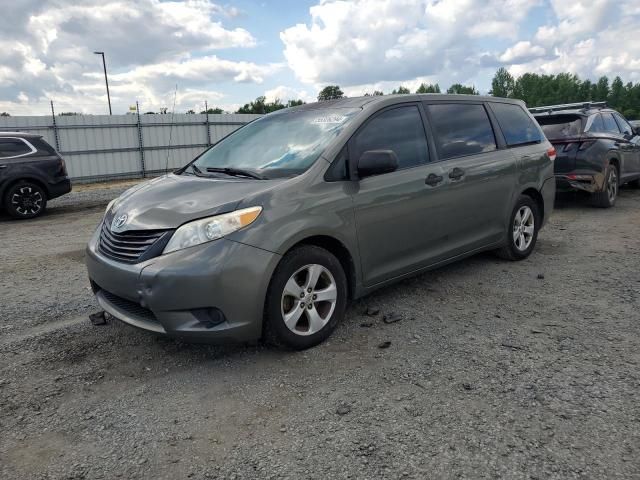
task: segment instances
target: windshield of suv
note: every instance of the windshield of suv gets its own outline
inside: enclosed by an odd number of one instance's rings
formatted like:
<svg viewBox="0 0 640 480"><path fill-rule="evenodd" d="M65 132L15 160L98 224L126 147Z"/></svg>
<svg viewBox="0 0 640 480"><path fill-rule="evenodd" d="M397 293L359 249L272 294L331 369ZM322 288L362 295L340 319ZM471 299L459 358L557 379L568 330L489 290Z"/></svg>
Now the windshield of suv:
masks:
<svg viewBox="0 0 640 480"><path fill-rule="evenodd" d="M569 137L577 136L581 135L582 123L580 115L554 115L552 116L537 116L535 117L548 139L559 139Z"/></svg>
<svg viewBox="0 0 640 480"><path fill-rule="evenodd" d="M260 118L241 128L212 147L193 162L196 168L189 170L201 175L234 174L264 179L293 176L303 173L317 160L331 140L335 138L361 109L345 108L321 108L317 109L296 109L289 112L281 112Z"/></svg>

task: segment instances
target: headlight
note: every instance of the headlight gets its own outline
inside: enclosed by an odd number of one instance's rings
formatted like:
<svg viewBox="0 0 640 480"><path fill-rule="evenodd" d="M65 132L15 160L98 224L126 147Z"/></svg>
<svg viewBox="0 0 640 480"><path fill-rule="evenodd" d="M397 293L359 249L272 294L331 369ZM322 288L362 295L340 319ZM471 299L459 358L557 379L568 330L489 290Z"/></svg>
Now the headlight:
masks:
<svg viewBox="0 0 640 480"><path fill-rule="evenodd" d="M165 248L163 253L167 253L208 242L218 239L238 230L254 222L261 212L263 207L251 207L232 212L202 219L185 224L178 228Z"/></svg>

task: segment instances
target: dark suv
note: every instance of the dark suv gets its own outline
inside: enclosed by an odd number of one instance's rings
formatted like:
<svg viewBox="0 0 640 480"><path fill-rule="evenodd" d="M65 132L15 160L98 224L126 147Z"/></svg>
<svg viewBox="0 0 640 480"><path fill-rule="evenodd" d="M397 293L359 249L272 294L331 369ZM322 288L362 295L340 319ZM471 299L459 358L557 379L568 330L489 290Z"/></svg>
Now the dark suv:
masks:
<svg viewBox="0 0 640 480"><path fill-rule="evenodd" d="M631 126L621 114L607 107L605 102L588 102L584 103L549 106L529 109L541 126L546 136L552 143L556 149L557 154L554 171L558 190L581 190L591 193L594 205L605 208L612 207L615 203L620 185L631 181L635 186L640 186L640 128Z"/></svg>
<svg viewBox="0 0 640 480"><path fill-rule="evenodd" d="M23 219L36 217L45 211L47 200L58 197L71 191L71 183L68 177L64 160L59 155L40 135L17 132L0 132L0 205L10 215L15 218Z"/></svg>

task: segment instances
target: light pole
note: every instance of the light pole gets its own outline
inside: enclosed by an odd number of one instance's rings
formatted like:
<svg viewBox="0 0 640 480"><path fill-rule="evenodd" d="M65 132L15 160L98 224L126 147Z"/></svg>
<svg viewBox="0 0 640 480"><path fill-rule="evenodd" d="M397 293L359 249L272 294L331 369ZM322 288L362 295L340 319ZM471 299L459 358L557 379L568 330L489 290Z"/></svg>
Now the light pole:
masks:
<svg viewBox="0 0 640 480"><path fill-rule="evenodd" d="M101 55L102 57L103 67L104 71L105 81L107 93L109 109L109 115L112 115L112 110L111 106L109 88L107 76L106 63L105 59L104 52L99 51L95 51L94 54Z"/></svg>

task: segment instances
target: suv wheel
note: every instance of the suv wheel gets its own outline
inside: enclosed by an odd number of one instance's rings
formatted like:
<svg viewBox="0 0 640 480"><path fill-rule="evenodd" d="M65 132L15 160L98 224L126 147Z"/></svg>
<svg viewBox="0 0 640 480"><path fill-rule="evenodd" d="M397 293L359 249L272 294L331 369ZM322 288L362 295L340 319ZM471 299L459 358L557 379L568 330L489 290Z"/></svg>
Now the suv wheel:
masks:
<svg viewBox="0 0 640 480"><path fill-rule="evenodd" d="M500 257L513 261L523 260L529 256L533 250L536 243L541 220L538 206L534 200L530 197L522 194L518 199L510 217L509 225L507 229L507 236L506 245L497 252Z"/></svg>
<svg viewBox="0 0 640 480"><path fill-rule="evenodd" d="M267 296L265 327L265 337L268 342L296 350L306 349L321 343L331 334L344 315L347 299L347 285L345 273L338 259L325 249L309 245L297 248L285 255L273 275Z"/></svg>
<svg viewBox="0 0 640 480"><path fill-rule="evenodd" d="M47 200L45 191L37 184L25 181L22 181L10 186L5 195L4 204L7 213L14 218L23 219L33 218L43 213L46 207Z"/></svg>
<svg viewBox="0 0 640 480"><path fill-rule="evenodd" d="M617 198L619 186L617 166L609 164L605 172L605 180L603 190L592 194L592 201L594 206L601 208L609 208L614 206Z"/></svg>

